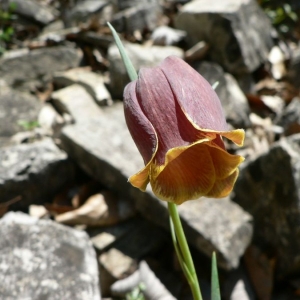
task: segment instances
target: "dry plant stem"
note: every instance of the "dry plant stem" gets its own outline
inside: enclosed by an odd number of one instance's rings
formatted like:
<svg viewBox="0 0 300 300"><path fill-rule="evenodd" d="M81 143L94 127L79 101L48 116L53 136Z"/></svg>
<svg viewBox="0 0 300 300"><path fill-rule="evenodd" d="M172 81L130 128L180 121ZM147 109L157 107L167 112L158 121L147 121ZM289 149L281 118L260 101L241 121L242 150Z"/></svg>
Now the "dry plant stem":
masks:
<svg viewBox="0 0 300 300"><path fill-rule="evenodd" d="M173 237L173 240L176 252L182 268L185 275L191 288L194 300L202 300L200 289L197 276L192 258L190 252L180 219L177 208L176 204L172 203L168 203L168 208L169 212L174 228L176 236L176 241ZM171 226L171 232L172 230L172 224ZM177 246L175 244L177 240Z"/></svg>

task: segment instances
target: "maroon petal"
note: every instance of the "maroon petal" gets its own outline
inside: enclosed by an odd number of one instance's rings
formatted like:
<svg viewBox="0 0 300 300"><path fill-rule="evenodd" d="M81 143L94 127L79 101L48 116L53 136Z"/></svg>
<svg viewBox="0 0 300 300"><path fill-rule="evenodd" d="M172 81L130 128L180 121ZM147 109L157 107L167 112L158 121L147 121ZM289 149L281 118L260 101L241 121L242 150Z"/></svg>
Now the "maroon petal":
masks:
<svg viewBox="0 0 300 300"><path fill-rule="evenodd" d="M199 132L190 122L185 115L175 99L169 84L163 72L158 68L144 68L140 70L139 77L136 88L137 98L141 108L147 118L153 126L158 138L158 147L155 159L159 165L164 163L166 154L169 149L182 146L185 146L199 139Z"/></svg>
<svg viewBox="0 0 300 300"><path fill-rule="evenodd" d="M137 147L143 158L145 165L149 163L156 151L157 147L157 137L154 129L151 123L144 114L137 100L136 95L136 81L130 83L125 87L124 94L124 109L125 117L128 128L135 143Z"/></svg>
<svg viewBox="0 0 300 300"><path fill-rule="evenodd" d="M200 128L218 131L227 131L227 125L219 98L208 82L197 72L180 58L174 56L170 56L161 63L159 67L165 75L171 87L173 93L181 108L190 120Z"/></svg>

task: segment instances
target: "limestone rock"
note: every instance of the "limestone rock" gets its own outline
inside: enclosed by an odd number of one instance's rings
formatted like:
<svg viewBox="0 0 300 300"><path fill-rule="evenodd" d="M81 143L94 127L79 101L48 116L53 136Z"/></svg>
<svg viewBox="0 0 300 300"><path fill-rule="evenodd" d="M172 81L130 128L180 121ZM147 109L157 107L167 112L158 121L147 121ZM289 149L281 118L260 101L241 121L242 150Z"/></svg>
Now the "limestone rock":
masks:
<svg viewBox="0 0 300 300"><path fill-rule="evenodd" d="M93 14L97 13L103 9L109 2L110 1L104 0L86 0L82 1L78 1L76 5L71 9L68 15L68 18L69 22L77 22L86 20L89 17Z"/></svg>
<svg viewBox="0 0 300 300"><path fill-rule="evenodd" d="M244 94L240 88L237 82L231 74L224 72L222 68L218 64L207 62L203 62L194 67L211 85L212 85L218 82L218 85L215 90L218 95L225 113L226 119L232 125L237 128L245 128L249 127L251 123L249 118L250 110L246 96Z"/></svg>
<svg viewBox="0 0 300 300"><path fill-rule="evenodd" d="M86 89L99 105L111 105L112 101L111 97L104 83L104 79L102 75L92 72L82 68L75 68L77 69L72 69L65 72L59 72L54 74L54 83L63 86L67 86L73 84L77 84L82 85Z"/></svg>
<svg viewBox="0 0 300 300"><path fill-rule="evenodd" d="M62 145L69 155L76 160L87 173L98 180L106 186L111 187L125 197L132 198L135 202L136 207L144 217L159 225L169 228L168 214L165 202L161 201L154 196L149 185L145 194L134 188L127 182L127 178L143 167L142 159L133 142L125 123L122 103L103 110L105 114L96 120L88 120L79 124L64 127L62 133ZM221 253L219 262L222 267L229 268L236 267L240 257L250 241L252 232L251 217L240 208L230 201L226 202L200 199L194 202L188 202L180 207L181 215L186 225L186 233L191 243L199 250L211 256L211 252L214 248ZM217 221L219 229L226 230L226 234L223 240L213 229ZM203 217L212 207L215 209L209 216L219 215L211 219ZM215 239L209 234L216 235Z"/></svg>
<svg viewBox="0 0 300 300"><path fill-rule="evenodd" d="M22 213L11 213L5 215L0 221L0 230L1 234L0 247L0 292L2 299L38 299L67 300L71 299L78 300L87 299L96 300L100 300L98 267L95 252L85 232L75 230L58 224L50 220L39 220Z"/></svg>
<svg viewBox="0 0 300 300"><path fill-rule="evenodd" d="M300 47L297 47L292 51L291 60L288 71L288 77L294 86L299 87L300 85Z"/></svg>
<svg viewBox="0 0 300 300"><path fill-rule="evenodd" d="M70 114L73 119L77 122L83 121L90 118L96 118L102 115L101 109L97 105L91 96L80 84L74 84L69 86L62 89L56 91L52 93L52 98L55 105L61 113L66 113Z"/></svg>
<svg viewBox="0 0 300 300"><path fill-rule="evenodd" d="M170 46L171 45L175 45L186 37L186 32L185 32L181 30L177 30L167 26L158 26L153 32L151 36L154 45L166 45Z"/></svg>
<svg viewBox="0 0 300 300"><path fill-rule="evenodd" d="M263 249L269 249L269 253L273 253L276 258L276 271L282 276L295 272L299 272L300 268L299 261L300 235L299 224L300 212L299 208L300 190L299 184L300 172L300 134L295 134L274 144L267 153L260 155L257 159L244 163L234 189L235 196L234 200L239 204L254 217L254 243Z"/></svg>
<svg viewBox="0 0 300 300"><path fill-rule="evenodd" d="M15 8L14 13L18 14L29 19L31 19L43 25L46 25L55 20L56 16L58 16L59 12L53 8L50 7L42 4L38 1L34 0L9 0L9 3L13 3L15 4Z"/></svg>
<svg viewBox="0 0 300 300"><path fill-rule="evenodd" d="M280 114L276 120L276 124L282 126L284 129L285 135L291 135L296 133L300 133L300 98L296 97L284 108L284 109L281 114Z"/></svg>
<svg viewBox="0 0 300 300"><path fill-rule="evenodd" d="M204 40L211 45L210 53L212 60L220 64L229 72L233 74L250 73L259 67L263 62L267 61L268 54L273 44L270 32L272 28L269 20L263 11L254 0L227 0L221 1L199 0L194 0L184 5L175 20L175 28L187 31L187 36L191 47L200 40Z"/></svg>
<svg viewBox="0 0 300 300"><path fill-rule="evenodd" d="M0 78L4 79L8 84L15 87L19 87L31 81L49 81L54 72L67 70L78 66L82 57L82 53L78 50L67 46L59 46L55 47L51 47L33 50L23 49L7 51L0 60Z"/></svg>
<svg viewBox="0 0 300 300"><path fill-rule="evenodd" d="M75 173L75 166L68 158L66 153L57 148L51 139L46 139L42 141L29 144L25 144L9 147L5 147L0 149L0 202L5 202L17 196L21 195L22 198L20 202L14 204L13 208L25 208L30 204L37 203L43 203L50 200L57 192L74 179Z"/></svg>
<svg viewBox="0 0 300 300"><path fill-rule="evenodd" d="M112 26L119 32L132 33L136 30L142 31L145 30L150 30L150 31L154 30L157 25L162 12L161 6L157 3L145 2L147 3L140 3L136 5L126 9L119 12L114 15L111 21Z"/></svg>
<svg viewBox="0 0 300 300"><path fill-rule="evenodd" d="M39 111L42 105L36 97L28 93L16 91L6 86L1 86L0 89L0 147L9 144L9 140L11 136L25 129L21 126L21 122L25 123L36 122L38 118Z"/></svg>
<svg viewBox="0 0 300 300"><path fill-rule="evenodd" d="M177 47L171 46L165 47L159 46L155 46L149 47L136 44L125 43L125 47L128 55L137 71L142 67L151 67L155 66L168 56L173 55L183 58L183 50ZM111 93L116 97L122 98L123 94L123 90L126 85L129 81L129 79L118 49L116 45L112 44L108 51L108 58L110 65L109 69L110 73L110 85Z"/></svg>

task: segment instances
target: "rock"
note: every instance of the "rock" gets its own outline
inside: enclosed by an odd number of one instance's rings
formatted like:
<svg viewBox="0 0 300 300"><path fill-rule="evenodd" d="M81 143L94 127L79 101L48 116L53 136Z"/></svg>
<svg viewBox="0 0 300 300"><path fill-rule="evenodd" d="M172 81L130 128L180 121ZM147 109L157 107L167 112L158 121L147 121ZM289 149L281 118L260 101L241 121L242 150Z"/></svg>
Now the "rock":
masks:
<svg viewBox="0 0 300 300"><path fill-rule="evenodd" d="M39 126L40 126L50 133L56 132L57 131L63 126L64 122L64 121L61 115L55 110L51 104L47 103L46 103L41 109L38 116L38 120Z"/></svg>
<svg viewBox="0 0 300 300"><path fill-rule="evenodd" d="M16 88L27 84L31 81L49 81L54 72L62 71L78 66L82 58L82 53L77 49L65 46L59 46L55 47L51 47L33 50L23 49L7 51L0 60L0 78L4 79L9 84Z"/></svg>
<svg viewBox="0 0 300 300"><path fill-rule="evenodd" d="M78 27L71 27L69 28L64 28L55 30L50 28L44 32L41 33L37 38L38 41L43 43L47 43L52 44L50 43L58 44L64 42L68 37L69 36L77 36L77 34L81 32L80 28Z"/></svg>
<svg viewBox="0 0 300 300"><path fill-rule="evenodd" d="M61 86L67 86L73 84L77 84L81 85L86 89L99 105L111 105L112 101L111 97L104 83L104 79L102 75L98 74L82 68L77 68L64 72L59 72L54 74L54 83Z"/></svg>
<svg viewBox="0 0 300 300"><path fill-rule="evenodd" d="M156 28L153 32L151 36L154 45L159 45L163 46L165 45L169 46L171 45L175 45L186 37L186 32L181 30L177 30L167 26L161 26Z"/></svg>
<svg viewBox="0 0 300 300"><path fill-rule="evenodd" d="M144 261L141 261L139 265L139 269L129 277L125 279L120 280L114 283L111 288L113 296L126 296L127 293L132 291L135 288L142 284L144 285L144 290L143 288L142 293L147 299L158 300L176 300L170 292L166 288L156 276L154 272L150 268L148 264Z"/></svg>
<svg viewBox="0 0 300 300"><path fill-rule="evenodd" d="M222 68L218 65L214 63L207 62L203 62L194 67L212 86L217 82L219 83L215 90L218 95L220 99L225 113L226 119L232 125L237 128L246 128L250 126L250 122L249 118L250 110L246 96L244 94L239 87L237 82L231 74L225 73Z"/></svg>
<svg viewBox="0 0 300 300"><path fill-rule="evenodd" d="M228 0L213 2L209 0L195 0L184 5L175 20L175 28L187 31L187 36L190 46L194 45L200 40L205 40L211 45L210 54L212 60L222 65L226 70L234 75L253 72L263 63L267 61L269 52L273 45L273 43L270 32L272 28L270 21L258 4L253 0Z"/></svg>
<svg viewBox="0 0 300 300"><path fill-rule="evenodd" d="M131 8L138 5L142 3L143 4L159 4L157 0L116 0L118 1L114 1L116 6L116 10L121 11L126 9Z"/></svg>
<svg viewBox="0 0 300 300"><path fill-rule="evenodd" d="M297 133L300 133L300 98L296 97L295 97L277 118L275 122L276 122L276 124L283 127L284 129L284 134L287 136Z"/></svg>
<svg viewBox="0 0 300 300"><path fill-rule="evenodd" d="M51 139L46 139L42 141L29 144L25 144L9 147L0 148L0 155L1 159L0 164L0 203L5 202L19 195L22 197L20 202L14 204L13 208L21 208L25 209L29 204L40 204L50 200L55 194L67 184L73 181L75 174L75 166L68 158L66 153L57 148Z"/></svg>
<svg viewBox="0 0 300 300"><path fill-rule="evenodd" d="M103 191L102 193L95 194L89 197L84 204L77 208L71 211L59 214L55 218L56 221L64 224L75 225L100 226L104 226L113 225L130 218L134 215L135 211L132 203L125 199L116 198L111 192L107 191Z"/></svg>
<svg viewBox="0 0 300 300"><path fill-rule="evenodd" d="M55 19L59 14L59 12L53 8L42 4L38 1L32 0L9 0L9 3L13 3L15 7L14 12L15 13L20 15L29 19L31 19L43 25L46 25L50 23L55 20Z"/></svg>
<svg viewBox="0 0 300 300"><path fill-rule="evenodd" d="M286 70L285 61L287 60L284 53L280 48L279 46L273 46L269 54L268 59L271 65L271 73L274 79L279 80L280 80L285 76L287 72Z"/></svg>
<svg viewBox="0 0 300 300"><path fill-rule="evenodd" d="M15 213L12 212L5 215L0 221L1 240L0 243L0 290L2 299L54 299L52 300L83 299L100 300L101 298L99 290L98 269L95 252L85 232L78 231L74 229L60 225L50 220L39 220L28 215L19 212Z"/></svg>
<svg viewBox="0 0 300 300"><path fill-rule="evenodd" d="M100 270L101 276L100 280L102 295L105 296L110 294L110 287L112 283L121 278L129 274L136 268L136 264L135 260L123 253L117 249L113 248L104 253L99 256Z"/></svg>
<svg viewBox="0 0 300 300"><path fill-rule="evenodd" d="M72 8L68 14L68 21L72 23L77 23L81 21L84 21L93 14L100 12L109 2L110 1L104 0L83 0L85 1L80 1Z"/></svg>
<svg viewBox="0 0 300 300"><path fill-rule="evenodd" d="M101 273L101 286L103 293L110 290L111 284L115 281L131 274L136 268L136 261L146 256L158 252L158 250L169 237L162 229L146 220L139 218L134 220L135 226L130 226L126 232L116 240L108 251L101 254L99 258L100 264L104 269Z"/></svg>
<svg viewBox="0 0 300 300"><path fill-rule="evenodd" d="M125 43L125 47L128 55L133 64L137 71L142 67L151 67L155 66L168 56L173 55L183 58L183 50L177 47L171 46L166 47L156 46L149 47L136 44ZM117 98L122 98L123 94L123 90L126 85L129 81L127 73L117 47L115 44L114 44L109 47L108 54L110 77L110 89L112 94Z"/></svg>
<svg viewBox="0 0 300 300"><path fill-rule="evenodd" d="M101 110L90 95L85 88L78 84L74 84L69 86L62 89L56 91L52 93L52 97L54 104L58 109L60 113L66 113L70 114L75 122L79 122L91 118L96 118L102 115Z"/></svg>
<svg viewBox="0 0 300 300"><path fill-rule="evenodd" d="M300 47L297 47L297 48L293 50L291 55L291 59L288 70L288 78L291 83L296 87L299 87L300 85Z"/></svg>
<svg viewBox="0 0 300 300"><path fill-rule="evenodd" d="M106 186L111 188L124 197L132 198L135 202L136 207L144 217L161 226L169 229L169 220L165 202L161 201L154 196L149 186L145 194L134 188L127 182L127 178L142 168L143 164L142 159L135 146L126 127L122 104L120 103L104 109L104 114L99 118L64 127L62 133L62 145L71 157L75 159L86 172ZM228 268L236 267L239 261L239 256L242 255L251 238L252 227L250 223L252 218L241 209L230 201L203 200L191 201L180 207L181 216L185 225L186 233L190 242L199 250L211 256L211 250L216 249L221 253L219 262L221 266ZM226 230L226 234L223 240L214 230L215 225L220 230ZM212 216L219 215L211 219L201 216L207 215ZM137 242L129 243L127 238L127 245L133 245ZM207 232L211 233L217 237L208 236ZM209 213L212 206L216 210Z"/></svg>
<svg viewBox="0 0 300 300"><path fill-rule="evenodd" d="M36 122L38 118L39 111L42 105L36 97L28 93L16 91L6 86L0 86L0 147L2 147L9 144L10 137L20 131L25 129L20 122L24 122L31 123Z"/></svg>
<svg viewBox="0 0 300 300"><path fill-rule="evenodd" d="M154 2L153 3L149 2L140 3L130 8L128 8L119 12L114 15L111 21L112 26L119 32L127 33L131 34L137 30L142 31L146 30L151 31L155 29L159 21L159 19L162 13L162 8L158 3Z"/></svg>
<svg viewBox="0 0 300 300"><path fill-rule="evenodd" d="M238 267L240 258L244 253L251 241L252 233L252 226L251 224L252 218L248 213L244 212L242 208L235 204L227 198L223 199L212 199L203 197L196 201L190 201L183 204L178 207L179 212L184 218L185 222L191 229L187 232L188 238L197 248L209 256L214 250L218 250L218 264L226 269L230 269Z"/></svg>
<svg viewBox="0 0 300 300"><path fill-rule="evenodd" d="M114 42L114 40L112 36L103 35L95 32L89 31L85 32L79 32L76 36L76 37L78 40L92 45L107 50L110 44Z"/></svg>
<svg viewBox="0 0 300 300"><path fill-rule="evenodd" d="M205 41L201 41L197 43L193 46L193 47L186 51L185 55L185 59L187 62L198 61L203 59L206 55L210 47L209 46Z"/></svg>
<svg viewBox="0 0 300 300"><path fill-rule="evenodd" d="M95 248L99 251L103 251L123 236L131 231L133 231L135 227L139 225L140 219L138 218L133 218L129 220L113 226L109 226L93 228L88 228L87 231L91 238L91 240Z"/></svg>
<svg viewBox="0 0 300 300"><path fill-rule="evenodd" d="M254 217L254 244L263 249L268 249L268 253L274 258L276 257L276 276L282 277L295 272L299 272L300 268L298 262L300 258L298 249L300 248L299 223L298 221L300 216L299 205L300 193L299 183L300 169L300 134L295 134L274 144L267 153L260 155L257 159L244 163L234 189L234 200L239 204Z"/></svg>

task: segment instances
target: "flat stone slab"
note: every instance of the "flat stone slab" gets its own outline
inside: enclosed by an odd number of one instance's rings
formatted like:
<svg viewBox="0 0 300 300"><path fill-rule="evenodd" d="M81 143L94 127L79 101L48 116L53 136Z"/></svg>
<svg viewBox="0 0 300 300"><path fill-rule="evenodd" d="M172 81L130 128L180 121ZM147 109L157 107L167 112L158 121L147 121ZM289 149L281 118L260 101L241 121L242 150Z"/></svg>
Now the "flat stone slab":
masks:
<svg viewBox="0 0 300 300"><path fill-rule="evenodd" d="M22 144L15 146L0 148L0 203L8 201L18 196L23 198L12 207L26 209L29 204L38 203L43 203L50 200L57 192L74 179L75 175L75 164L69 160L66 153L58 148L50 138L30 144Z"/></svg>
<svg viewBox="0 0 300 300"><path fill-rule="evenodd" d="M0 291L1 299L13 300L18 299L79 300L87 299L92 300L100 300L98 265L96 255L90 240L85 232L76 230L59 224L50 220L39 220L28 215L18 212L10 212L3 217L0 221Z"/></svg>
<svg viewBox="0 0 300 300"><path fill-rule="evenodd" d="M96 118L101 116L101 110L92 97L87 91L84 87L78 84L74 84L69 86L62 89L56 91L52 93L52 99L55 105L58 109L61 114L66 113L70 114L74 121L77 122L83 121L90 118Z"/></svg>
<svg viewBox="0 0 300 300"><path fill-rule="evenodd" d="M30 81L39 80L49 80L54 72L63 71L71 68L78 67L82 57L82 52L78 49L65 46L59 46L55 47L51 47L38 49L30 51L28 48L8 51L0 58L0 78L4 79L8 84L15 87L19 87L26 84Z"/></svg>
<svg viewBox="0 0 300 300"><path fill-rule="evenodd" d="M127 178L143 167L143 161L132 139L125 123L122 103L118 103L104 110L103 116L97 119L89 120L65 127L62 132L62 146L71 157L90 175L105 185L115 190L123 196L134 199L136 207L144 217L161 226L169 229L169 222L166 202L160 200L154 196L149 185L146 194L133 187L127 182ZM220 253L219 262L221 266L229 269L237 266L241 256L251 240L252 232L251 217L237 205L228 200L201 199L197 201L190 201L180 206L179 210L184 223L189 241L201 251L211 256L211 251L215 249ZM214 237L217 232L215 228L222 229L223 238L220 233ZM215 212L210 212L211 208Z"/></svg>

